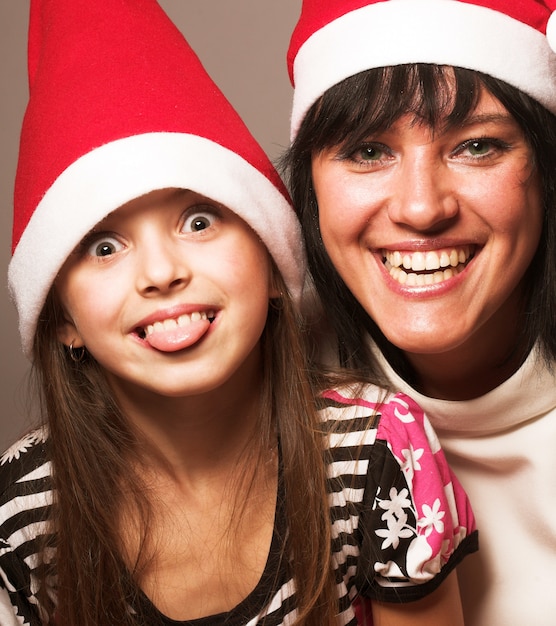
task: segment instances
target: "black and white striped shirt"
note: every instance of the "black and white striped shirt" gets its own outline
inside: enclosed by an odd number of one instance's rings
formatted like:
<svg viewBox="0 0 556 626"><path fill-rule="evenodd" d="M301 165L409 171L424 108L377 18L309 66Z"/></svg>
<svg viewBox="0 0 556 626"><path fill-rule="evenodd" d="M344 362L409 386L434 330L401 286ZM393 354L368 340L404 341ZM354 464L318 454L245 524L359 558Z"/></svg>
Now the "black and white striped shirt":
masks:
<svg viewBox="0 0 556 626"><path fill-rule="evenodd" d="M448 467L435 435L421 409L404 394L390 395L380 403L383 391L369 385L358 398L345 391L331 391L323 395L321 412L332 457L328 470L334 561L336 569L340 605L339 626L357 624L351 602L357 595L386 601L403 602L420 598L433 591L465 555L478 549L474 518L466 496ZM49 532L48 516L52 501L51 469L48 452L48 438L44 430L36 430L21 439L0 457L0 626L42 626L35 573L38 562L38 538ZM265 570L257 586L245 600L228 613L186 622L179 622L160 616L167 625L222 626L255 626L264 620L265 626L293 624L295 617L295 586L286 566L279 566L280 540L287 524L281 507L277 510L274 536Z"/></svg>

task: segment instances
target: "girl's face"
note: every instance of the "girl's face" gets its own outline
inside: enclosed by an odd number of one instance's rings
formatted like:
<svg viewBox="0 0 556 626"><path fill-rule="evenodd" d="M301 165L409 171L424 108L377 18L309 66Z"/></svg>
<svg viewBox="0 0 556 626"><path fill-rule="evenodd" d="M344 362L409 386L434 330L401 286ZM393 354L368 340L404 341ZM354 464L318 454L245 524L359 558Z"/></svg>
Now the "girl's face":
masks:
<svg viewBox="0 0 556 626"><path fill-rule="evenodd" d="M496 98L483 90L476 108L462 125L434 132L410 116L403 117L389 128L371 136L352 154L343 154L340 148L331 148L313 156L312 175L318 203L320 228L325 248L346 285L392 343L410 355L453 354L478 355L485 343L498 346L503 355L515 344L524 274L538 246L542 223L541 187L533 163L533 155L518 124Z"/></svg>
<svg viewBox="0 0 556 626"><path fill-rule="evenodd" d="M64 265L56 281L56 286L67 320L59 329L59 339L67 345L84 346L105 369L111 382L118 388L142 388L171 397L196 395L212 391L226 382L251 376L259 366L259 341L265 325L271 289L271 265L266 248L245 222L230 210L189 190L159 190L134 200L109 215L85 238Z"/></svg>

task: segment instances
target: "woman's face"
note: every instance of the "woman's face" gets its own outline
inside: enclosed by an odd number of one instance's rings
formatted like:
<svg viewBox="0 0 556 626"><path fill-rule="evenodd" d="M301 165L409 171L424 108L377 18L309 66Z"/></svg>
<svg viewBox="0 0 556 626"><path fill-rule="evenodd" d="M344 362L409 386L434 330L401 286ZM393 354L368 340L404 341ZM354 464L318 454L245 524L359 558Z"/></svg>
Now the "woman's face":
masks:
<svg viewBox="0 0 556 626"><path fill-rule="evenodd" d="M313 155L312 174L319 210L320 229L326 250L345 283L389 340L409 355L453 354L480 355L486 343L497 346L503 355L515 344L524 274L538 246L542 224L542 205L539 178L534 167L532 152L519 125L496 98L484 89L475 108L463 125L434 131L411 116L402 117L392 127L372 135L352 154L343 154L340 146Z"/></svg>

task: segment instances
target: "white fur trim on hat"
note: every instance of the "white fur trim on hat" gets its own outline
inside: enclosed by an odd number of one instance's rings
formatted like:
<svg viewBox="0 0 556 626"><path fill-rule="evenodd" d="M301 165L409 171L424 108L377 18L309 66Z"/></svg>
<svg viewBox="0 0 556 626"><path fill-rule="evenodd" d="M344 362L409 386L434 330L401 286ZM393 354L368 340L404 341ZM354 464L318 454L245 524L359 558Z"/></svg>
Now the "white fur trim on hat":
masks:
<svg viewBox="0 0 556 626"><path fill-rule="evenodd" d="M551 14L547 23L546 32L547 41L550 46L552 50L556 52L556 11L551 13Z"/></svg>
<svg viewBox="0 0 556 626"><path fill-rule="evenodd" d="M389 0L368 5L339 17L311 35L301 46L294 61L293 76L295 87L291 123L291 137L293 141L305 115L313 103L332 86L353 75L372 68L412 63L430 63L455 66L480 71L502 80L528 94L556 114L556 56L550 47L546 36L539 31L502 13L476 5L452 0ZM548 32L556 31L553 19Z"/></svg>
<svg viewBox="0 0 556 626"><path fill-rule="evenodd" d="M305 261L302 249L300 227L294 212L286 199L265 176L236 153L205 138L183 133L148 133L118 140L98 148L76 160L57 179L42 198L15 249L8 271L9 286L19 313L19 323L24 353L30 357L38 317L55 278L63 264L78 243L98 222L126 202L156 189L173 188L190 189L226 206L246 221L261 238L275 261L295 301L300 301L305 275Z"/></svg>

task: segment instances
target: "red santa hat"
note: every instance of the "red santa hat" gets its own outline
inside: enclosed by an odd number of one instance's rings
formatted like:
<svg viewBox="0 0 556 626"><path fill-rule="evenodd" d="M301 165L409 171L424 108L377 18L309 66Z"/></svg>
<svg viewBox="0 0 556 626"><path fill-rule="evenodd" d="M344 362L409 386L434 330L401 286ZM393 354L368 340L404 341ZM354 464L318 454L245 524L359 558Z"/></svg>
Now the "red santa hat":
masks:
<svg viewBox="0 0 556 626"><path fill-rule="evenodd" d="M502 80L528 94L556 114L556 46L556 0L468 0L303 0L301 16L293 33L288 53L288 70L295 89L291 122L291 135L293 140L308 109L330 87L359 72L378 67L412 63L426 63L456 66L479 71Z"/></svg>
<svg viewBox="0 0 556 626"><path fill-rule="evenodd" d="M30 356L38 317L53 281L65 260L86 233L109 213L130 200L157 188L189 188L226 206L243 218L257 233L268 248L295 300L300 298L304 277L304 258L298 221L278 174L241 119L205 71L194 52L155 0L31 0L28 55L30 97L23 123L14 198L13 253L9 268L9 286L18 310L23 351Z"/></svg>

